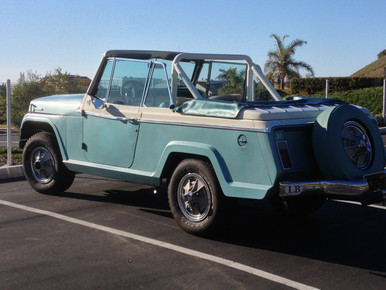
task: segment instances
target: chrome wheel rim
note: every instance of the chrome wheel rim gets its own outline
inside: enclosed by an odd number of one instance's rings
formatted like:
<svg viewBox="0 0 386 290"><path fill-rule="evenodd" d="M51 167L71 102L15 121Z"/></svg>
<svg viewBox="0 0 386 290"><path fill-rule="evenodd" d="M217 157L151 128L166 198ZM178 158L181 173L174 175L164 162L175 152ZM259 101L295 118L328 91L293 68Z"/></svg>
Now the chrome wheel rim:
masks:
<svg viewBox="0 0 386 290"><path fill-rule="evenodd" d="M209 214L212 202L211 197L210 190L208 185L204 179L199 175L195 173L189 173L183 177L179 183L178 188L177 196L179 208L180 208L185 217L192 221L197 222L204 220Z"/></svg>
<svg viewBox="0 0 386 290"><path fill-rule="evenodd" d="M54 159L52 155L46 148L42 147L37 147L31 152L30 163L32 173L34 177L37 182L45 184L50 182L53 178L55 174L55 163Z"/></svg>
<svg viewBox="0 0 386 290"><path fill-rule="evenodd" d="M357 168L362 169L366 169L371 165L373 153L372 145L370 139L367 134L363 126L357 122L353 121L345 122L342 135L344 150L349 159Z"/></svg>

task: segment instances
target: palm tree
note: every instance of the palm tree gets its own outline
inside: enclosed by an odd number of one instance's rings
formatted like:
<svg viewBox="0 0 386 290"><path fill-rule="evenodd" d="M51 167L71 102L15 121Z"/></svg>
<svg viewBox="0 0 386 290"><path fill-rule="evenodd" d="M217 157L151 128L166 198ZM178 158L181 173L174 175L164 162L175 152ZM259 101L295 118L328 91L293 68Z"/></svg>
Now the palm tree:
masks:
<svg viewBox="0 0 386 290"><path fill-rule="evenodd" d="M295 61L293 57L296 48L302 46L308 42L298 39L294 40L287 46L285 46L284 41L290 35L285 35L281 38L275 34L271 35L276 41L276 45L277 49L269 51L268 54L269 59L265 64L264 70L265 70L268 79L279 84L279 88L283 91L284 87L285 78L289 79L301 77L299 71L300 68L307 70L313 77L314 73L312 67L308 64L304 62L300 61Z"/></svg>
<svg viewBox="0 0 386 290"><path fill-rule="evenodd" d="M221 72L217 77L217 79L221 80L225 80L229 82L230 85L234 87L238 85L239 84L244 84L245 72L245 70L239 71L238 73L237 68L230 68L227 70L222 69L218 70Z"/></svg>
<svg viewBox="0 0 386 290"><path fill-rule="evenodd" d="M245 70L239 71L238 72L236 67L234 68L230 68L227 70L221 69L219 70L220 74L217 77L218 80L223 80L227 82L226 85L222 86L219 90L220 95L221 94L242 94L244 89Z"/></svg>

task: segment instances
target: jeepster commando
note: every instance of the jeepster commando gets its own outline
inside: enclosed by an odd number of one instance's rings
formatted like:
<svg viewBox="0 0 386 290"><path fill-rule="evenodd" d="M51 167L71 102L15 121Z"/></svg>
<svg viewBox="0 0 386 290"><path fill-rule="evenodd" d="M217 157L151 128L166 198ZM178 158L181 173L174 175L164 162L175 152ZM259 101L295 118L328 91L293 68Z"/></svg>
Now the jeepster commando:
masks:
<svg viewBox="0 0 386 290"><path fill-rule="evenodd" d="M85 94L48 96L33 100L22 122L20 146L23 150L23 162L25 175L32 188L41 193L58 194L68 189L74 180L75 173L88 173L167 189L168 200L173 217L182 229L193 234L208 234L223 225L234 210L234 200L239 199L267 199L276 208L295 214L305 214L317 210L327 198L355 200L367 204L386 200L383 185L385 156L383 143L375 120L366 108L352 105L333 99L295 97L290 100L283 100L267 80L260 68L246 55L203 54L156 51L113 50L105 52L94 78Z"/></svg>

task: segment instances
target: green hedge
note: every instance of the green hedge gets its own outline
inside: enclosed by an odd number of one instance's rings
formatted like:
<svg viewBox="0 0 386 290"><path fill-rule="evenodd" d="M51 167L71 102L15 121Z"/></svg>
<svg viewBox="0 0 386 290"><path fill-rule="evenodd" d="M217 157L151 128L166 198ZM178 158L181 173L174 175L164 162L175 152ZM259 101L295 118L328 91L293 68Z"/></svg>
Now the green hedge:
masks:
<svg viewBox="0 0 386 290"><path fill-rule="evenodd" d="M332 93L329 97L334 98L340 99L349 103L359 105L368 108L373 115L382 114L383 108L383 87L376 87L372 88L367 88L349 91Z"/></svg>
<svg viewBox="0 0 386 290"><path fill-rule="evenodd" d="M325 91L326 83L326 79L330 80L329 81L329 92L339 92L359 89L364 88L383 86L383 79L381 78L350 77L335 77L333 78L300 78L291 80L290 86L290 90L291 94L297 94L307 96L314 95L321 92Z"/></svg>
<svg viewBox="0 0 386 290"><path fill-rule="evenodd" d="M17 158L21 159L22 157L22 149L17 148L13 148L11 149L12 154L12 158ZM6 160L7 156L7 148L2 148L4 147L0 148L0 157L5 158Z"/></svg>

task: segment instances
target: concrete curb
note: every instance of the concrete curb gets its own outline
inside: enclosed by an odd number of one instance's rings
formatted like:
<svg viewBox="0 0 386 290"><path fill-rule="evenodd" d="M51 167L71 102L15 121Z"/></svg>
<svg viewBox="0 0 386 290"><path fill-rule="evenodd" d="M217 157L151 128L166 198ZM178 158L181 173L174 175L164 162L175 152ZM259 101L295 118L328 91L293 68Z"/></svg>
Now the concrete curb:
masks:
<svg viewBox="0 0 386 290"><path fill-rule="evenodd" d="M10 179L23 177L24 175L23 166L21 165L16 165L14 166L6 166L0 167L0 181Z"/></svg>

